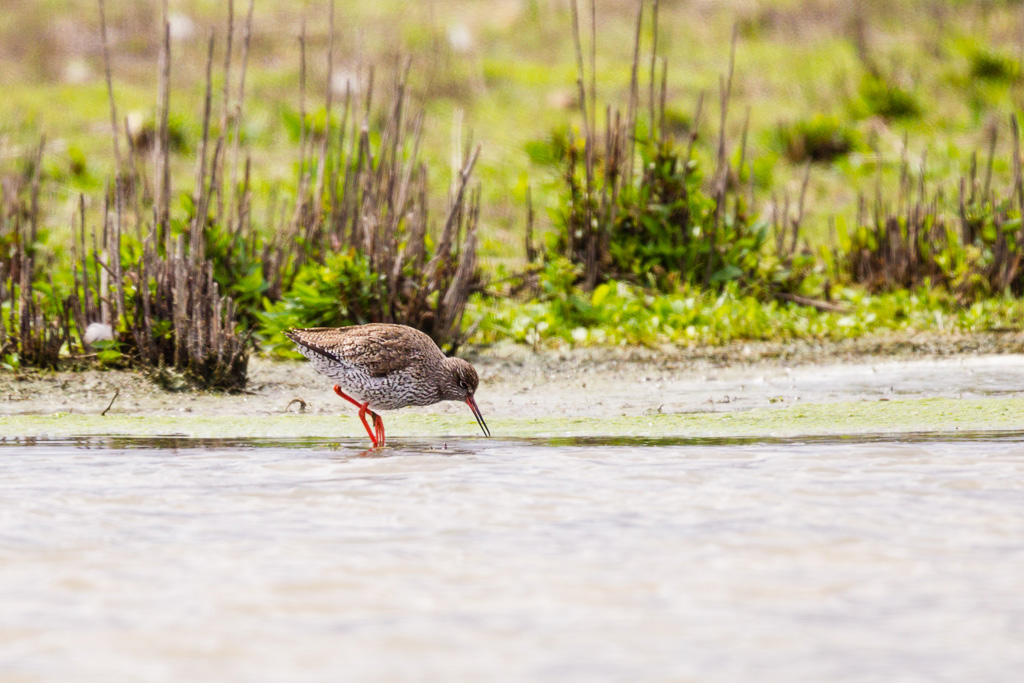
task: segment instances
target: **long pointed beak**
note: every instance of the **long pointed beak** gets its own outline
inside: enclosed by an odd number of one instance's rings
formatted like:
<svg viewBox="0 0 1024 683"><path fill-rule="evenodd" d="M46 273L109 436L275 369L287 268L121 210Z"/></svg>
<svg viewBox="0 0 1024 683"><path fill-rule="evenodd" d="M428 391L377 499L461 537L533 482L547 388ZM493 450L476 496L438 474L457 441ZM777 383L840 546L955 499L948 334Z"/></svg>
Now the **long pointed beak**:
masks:
<svg viewBox="0 0 1024 683"><path fill-rule="evenodd" d="M488 428L476 403L474 398L471 394L466 400L467 405L470 407L485 436L490 437L491 435Z"/></svg>

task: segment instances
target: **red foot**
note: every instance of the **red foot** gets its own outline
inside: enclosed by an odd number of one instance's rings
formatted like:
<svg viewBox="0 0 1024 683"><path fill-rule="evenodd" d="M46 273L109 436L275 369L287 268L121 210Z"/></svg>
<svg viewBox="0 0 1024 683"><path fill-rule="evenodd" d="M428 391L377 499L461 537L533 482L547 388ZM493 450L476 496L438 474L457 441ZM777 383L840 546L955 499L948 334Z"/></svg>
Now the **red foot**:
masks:
<svg viewBox="0 0 1024 683"><path fill-rule="evenodd" d="M333 388L336 394L359 408L359 417L365 428L374 447L383 446L385 442L385 434L382 420L379 415L368 409L368 403L361 403L344 393L337 384ZM372 416L375 430L371 430L370 426L366 419L367 412Z"/></svg>
<svg viewBox="0 0 1024 683"><path fill-rule="evenodd" d="M373 421L380 447L385 444L385 433L382 418L378 414L372 413L373 417Z"/></svg>

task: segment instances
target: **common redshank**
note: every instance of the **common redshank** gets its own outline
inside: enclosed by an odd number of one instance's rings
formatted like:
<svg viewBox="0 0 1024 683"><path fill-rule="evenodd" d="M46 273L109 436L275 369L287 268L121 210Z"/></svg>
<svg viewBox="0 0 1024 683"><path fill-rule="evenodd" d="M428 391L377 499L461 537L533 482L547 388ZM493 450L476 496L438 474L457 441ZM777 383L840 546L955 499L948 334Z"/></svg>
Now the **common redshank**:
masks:
<svg viewBox="0 0 1024 683"><path fill-rule="evenodd" d="M392 410L410 406L425 406L447 400L460 401L467 403L485 435L489 437L490 433L474 398L479 381L475 368L463 359L446 357L429 336L413 328L402 325L377 323L349 327L293 329L284 334L292 340L317 371L337 382L333 388L337 395L359 407L359 416L374 446L384 446L385 434L382 418L373 410ZM373 431L366 419L367 412L373 418Z"/></svg>

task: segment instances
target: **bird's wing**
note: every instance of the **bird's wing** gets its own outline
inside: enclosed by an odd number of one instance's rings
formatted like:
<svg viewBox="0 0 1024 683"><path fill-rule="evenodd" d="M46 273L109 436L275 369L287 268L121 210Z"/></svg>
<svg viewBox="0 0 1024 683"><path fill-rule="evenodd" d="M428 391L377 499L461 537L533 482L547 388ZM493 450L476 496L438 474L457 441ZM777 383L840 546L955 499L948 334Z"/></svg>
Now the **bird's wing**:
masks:
<svg viewBox="0 0 1024 683"><path fill-rule="evenodd" d="M333 328L307 328L305 329L290 329L284 332L285 336L299 346L331 360L340 363L341 359L332 349L336 341L330 333L337 330Z"/></svg>
<svg viewBox="0 0 1024 683"><path fill-rule="evenodd" d="M424 333L405 326L385 324L370 324L343 328L312 328L291 330L286 333L289 339L300 345L337 362L356 365L373 377L381 377L403 370L426 351L436 346Z"/></svg>

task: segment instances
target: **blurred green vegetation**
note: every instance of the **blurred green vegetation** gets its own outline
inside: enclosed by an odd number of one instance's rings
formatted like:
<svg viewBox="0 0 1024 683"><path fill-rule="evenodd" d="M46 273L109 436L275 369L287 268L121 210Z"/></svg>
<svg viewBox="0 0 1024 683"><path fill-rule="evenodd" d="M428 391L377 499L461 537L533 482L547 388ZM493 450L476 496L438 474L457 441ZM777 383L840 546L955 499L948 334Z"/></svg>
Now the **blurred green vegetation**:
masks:
<svg viewBox="0 0 1024 683"><path fill-rule="evenodd" d="M952 179L966 170L965 151L984 146L986 124L1002 126L1021 98L1020 2L924 0L761 0L712 3L662 2L658 50L668 64L667 106L674 126L685 131L702 89L712 101L728 55L729 36L735 23L740 33L734 90L736 107L750 107L750 157L770 170L774 190L799 184L804 157L822 162L810 180L806 221L811 238L824 239L829 216L854 214L858 192L873 192L878 177L895 182L901 157L928 155L928 179ZM478 176L484 187L481 251L485 261L510 262L522 256L523 203L530 184L541 229L549 226L559 205L557 171L551 166L569 127L578 126L576 72L567 3L560 0L434 0L419 2L338 0L335 90L340 97L347 81L360 90L368 84L359 66L375 65L375 89L389 88L402 56L410 56L413 97L427 109L424 152L440 187L447 187L452 129L456 121L484 145ZM54 205L71 204L77 191L94 189L113 169L97 10L94 0L3 0L0 15L0 69L4 74L4 97L0 99L0 148L6 155L47 133L51 163L68 171ZM322 105L326 85L327 2L262 0L255 5L244 132L254 151L254 173L264 190L291 181L300 64L297 36L306 21L309 110ZM209 31L217 31L216 64L223 59L228 4L219 0L171 1L173 52L171 101L175 111L195 113L174 123L180 143L174 162L176 179L192 175L202 96L202 65ZM116 93L121 114L151 122L155 108L160 6L155 0L107 0ZM598 1L598 101L622 102L629 82L635 14L633 2ZM711 154L718 121L705 116L699 154ZM235 1L235 62L247 5ZM743 119L735 114L729 123L731 140L738 139ZM641 41L642 63L652 47L648 30ZM68 211L52 215L59 230ZM215 99L222 82L215 74Z"/></svg>
<svg viewBox="0 0 1024 683"><path fill-rule="evenodd" d="M968 283L989 298L964 295L960 280L977 275L965 262L988 264L999 234L1016 249L1020 212L1002 207L999 220L935 257L942 278L859 288L838 269L840 258L807 259L839 248L829 225L854 226L846 249L881 252L877 236L865 232L860 196L894 204L909 197L906 176L946 191L934 200L954 207L959 179L979 163L970 154L994 148L990 185L1006 185L1013 175L1009 118L1024 100L1020 2L924 0L731 0L703 3L661 0L657 50L667 69L662 129L680 147L694 134L693 157L679 167L680 148L642 148L641 162L658 179L614 223L610 270L591 292L579 289L576 266L554 255L543 262L529 301L476 296L473 303L482 341L508 336L529 343L719 343L738 338L838 338L875 330L990 329L1019 324L1021 308L1009 295L984 283ZM433 215L442 215L453 173L452 140L470 137L484 145L475 176L482 188L479 252L486 270L500 277L526 268L526 196L532 197L537 229L563 239L575 198L565 190L567 167L583 131L568 3L561 0L430 0L419 2L338 0L333 83L327 83L328 2L261 0L255 6L241 137L252 156L253 207L297 193L296 147L304 131L316 141L326 128L325 94L331 88L336 105L349 92L358 103L372 83L376 96L391 89L407 56L411 97L426 113L421 150L437 195L427 198ZM36 248L48 264L60 263L80 193L99 198L114 169L97 6L94 0L0 0L0 70L4 75L4 97L0 98L0 160L21 164L43 133L48 141L42 165L44 220ZM205 41L216 34L214 64L223 64L228 4L222 0L171 1L171 167L178 192L194 178L201 127ZM133 145L145 155L154 137L160 4L154 0L106 0L115 97ZM359 256L343 252L326 264L306 267L279 301L263 303L264 283L252 262L232 277L231 293L266 338L280 340L280 330L295 325L336 324L340 309L352 305L357 319L361 294L337 287L339 278L362 282ZM707 242L677 243L675 210L696 216L695 230L707 223L712 208L700 186L716 163L719 121L714 104L727 65L733 29L739 35L725 154L734 165L745 133L745 163L723 179L743 202L725 233L726 257L704 268ZM605 129L603 102L623 108L629 97L636 5L612 0L597 1L596 83L599 127ZM641 34L638 134L656 127L647 112L648 64L655 41L647 28ZM800 197L800 234L787 249L770 249L772 225L788 242L789 198ZM222 109L223 71L214 67L214 128L230 118ZM249 2L235 0L234 61L237 78L240 34ZM772 297L781 292L824 300L838 310L824 310ZM305 30L306 101L299 96L301 65L298 35ZM86 210L94 217L101 211L101 201L89 199ZM674 264L694 261L695 268L680 275ZM213 240L211 256L232 249ZM893 218L906 234L907 213ZM705 113L696 117L696 103L703 93ZM750 202L740 182L756 191ZM743 283L753 273L758 287Z"/></svg>
<svg viewBox="0 0 1024 683"><path fill-rule="evenodd" d="M811 161L824 163L831 162L863 147L861 136L856 127L843 121L839 117L816 114L808 118L792 122L781 123L778 128L778 139L779 147L789 161L796 163Z"/></svg>

